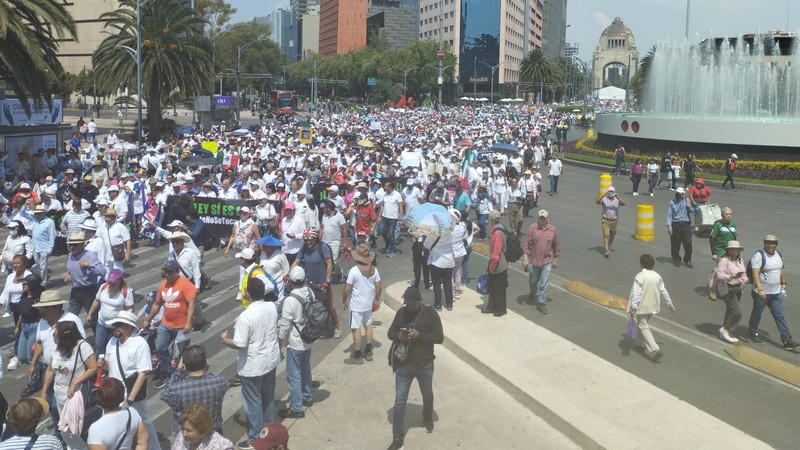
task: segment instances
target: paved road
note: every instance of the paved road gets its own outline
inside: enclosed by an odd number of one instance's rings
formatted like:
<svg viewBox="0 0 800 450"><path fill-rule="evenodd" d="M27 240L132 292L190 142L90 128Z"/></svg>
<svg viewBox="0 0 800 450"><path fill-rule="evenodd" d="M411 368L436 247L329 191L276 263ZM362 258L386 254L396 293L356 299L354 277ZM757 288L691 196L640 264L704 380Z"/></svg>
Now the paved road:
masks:
<svg viewBox="0 0 800 450"><path fill-rule="evenodd" d="M655 197L631 197L627 177L614 177L614 185L629 204L622 209L619 233L611 259L602 257L599 207L594 204L600 172L566 165L556 197L543 196L540 205L547 210L563 241L559 268L551 275L549 315L543 317L526 301L528 290L525 275L517 268L512 269L508 294L509 308L621 368L777 448L795 448L797 435L794 415L800 396L800 390L736 363L723 352L725 345L716 336L725 307L719 302L708 301L703 287L712 263L706 240L695 239L695 269L675 268L671 263L663 216L672 193L658 190ZM662 274L678 309L674 314L666 313L654 321L655 335L667 355L656 365L628 347L623 337L627 318L622 312L605 308L570 294L562 287L567 280L580 280L620 296L627 297L633 275L638 271L638 255L648 252L657 258L656 270ZM774 232L780 239L780 248L786 258L789 295L785 308L789 325L800 336L800 308L793 299L800 294L794 287L800 285L800 267L795 220L800 198L788 194L714 191L715 203L732 207L747 257L760 247L762 235ZM222 348L218 338L220 332L231 325L238 310L233 298L238 269L232 259L224 259L219 251L206 252L206 270L214 276L214 286L201 298L207 317L214 321L211 328L195 335L194 341L206 345L211 356L211 370L232 377L235 354ZM166 250L143 246L135 251L136 257L126 273L137 293L146 293L160 282L157 268L166 257ZM636 202L656 205L656 240L647 244L633 239ZM380 255L379 266L386 285L410 278L410 244L407 239L400 247L406 251L401 257L390 260ZM231 390L225 405L225 433L234 440L243 434L245 425L238 390ZM774 321L766 314L761 322L762 333L772 341L757 350L796 364L800 354L782 351ZM162 438L168 437L172 414L158 398L158 391L151 388L149 407ZM331 352L340 341L324 341L314 348L312 365L325 358L344 359L340 352ZM17 369L3 380L3 393L21 391L24 371ZM0 320L0 340L4 357L10 354L10 319ZM485 269L487 259L473 252L470 286L474 287L474 277ZM505 337L487 336L498 341L499 352L504 345L538 345L534 342L513 342L513 329ZM281 364L276 395L280 399L287 391ZM748 295L743 296L744 325L752 305ZM63 272L64 257L50 264L55 274ZM747 332L743 325L735 332L740 337ZM340 298L341 286L336 286L334 298ZM426 302L432 302L431 291L425 291ZM293 442L293 448L305 448L302 442ZM374 432L386 437L386 428ZM332 401L337 400L336 392L330 393Z"/></svg>

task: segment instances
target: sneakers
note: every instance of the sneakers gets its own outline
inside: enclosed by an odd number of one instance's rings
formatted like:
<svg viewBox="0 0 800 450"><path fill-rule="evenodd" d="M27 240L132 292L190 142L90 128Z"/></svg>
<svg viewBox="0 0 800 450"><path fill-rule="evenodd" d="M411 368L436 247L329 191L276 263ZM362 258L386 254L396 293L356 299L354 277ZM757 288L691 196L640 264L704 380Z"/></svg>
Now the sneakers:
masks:
<svg viewBox="0 0 800 450"><path fill-rule="evenodd" d="M162 389L166 384L169 378L169 376L165 375L158 375L156 379L154 381L154 387L157 389Z"/></svg>
<svg viewBox="0 0 800 450"><path fill-rule="evenodd" d="M403 439L399 438L394 438L390 446L389 445L388 450L403 450L404 448L404 443Z"/></svg>
<svg viewBox="0 0 800 450"><path fill-rule="evenodd" d="M604 257L607 258L609 258L611 254L611 251L608 249L606 249L604 253Z"/></svg>
<svg viewBox="0 0 800 450"><path fill-rule="evenodd" d="M344 363L348 365L362 365L363 363L363 358L360 356L357 357L354 355L345 360Z"/></svg>
<svg viewBox="0 0 800 450"><path fill-rule="evenodd" d="M649 196L653 197L655 195L651 192L650 191Z"/></svg>
<svg viewBox="0 0 800 450"><path fill-rule="evenodd" d="M389 259L390 258L394 257L394 252L387 252L386 255Z"/></svg>
<svg viewBox="0 0 800 450"><path fill-rule="evenodd" d="M423 418L424 425L427 432L428 433L432 433L434 429L434 424L433 419L434 418L431 417L427 418Z"/></svg>
<svg viewBox="0 0 800 450"><path fill-rule="evenodd" d="M711 289L709 292L709 298L714 301L715 301L719 298L715 289Z"/></svg>
<svg viewBox="0 0 800 450"><path fill-rule="evenodd" d="M367 352L366 351L363 355L363 359L367 361L372 361L373 359L373 355L371 351Z"/></svg>
<svg viewBox="0 0 800 450"><path fill-rule="evenodd" d="M442 306L438 305L436 307L435 305L433 309L436 311L440 311L438 312L442 311Z"/></svg>
<svg viewBox="0 0 800 450"><path fill-rule="evenodd" d="M229 386L232 387L240 386L242 384L237 373L229 382Z"/></svg>
<svg viewBox="0 0 800 450"><path fill-rule="evenodd" d="M342 335L341 328L336 328L333 335L334 339L340 339Z"/></svg>
<svg viewBox="0 0 800 450"><path fill-rule="evenodd" d="M651 354L651 361L655 363L656 362L664 355L662 351L661 350L657 350L652 353Z"/></svg>
<svg viewBox="0 0 800 450"><path fill-rule="evenodd" d="M278 412L278 416L282 418L291 419L298 419L306 417L304 411L296 412L288 408L284 408L286 409L280 409Z"/></svg>
<svg viewBox="0 0 800 450"><path fill-rule="evenodd" d="M313 405L313 401L309 400L304 400L303 402L303 406L306 407L312 407Z"/></svg>
<svg viewBox="0 0 800 450"><path fill-rule="evenodd" d="M764 341L761 339L759 334L757 333L753 333L755 334L751 334L748 336L748 340L752 343L756 345L764 345Z"/></svg>
<svg viewBox="0 0 800 450"><path fill-rule="evenodd" d="M17 356L13 356L9 361L9 362L7 366L7 370L12 371L18 368L20 364L20 362Z"/></svg>
<svg viewBox="0 0 800 450"><path fill-rule="evenodd" d="M797 349L800 345L800 344L796 343L790 338L789 339L783 342L783 348L786 350L792 350Z"/></svg>
<svg viewBox="0 0 800 450"><path fill-rule="evenodd" d="M723 328L725 327L721 327L719 330L719 335L721 340L731 343L736 343L740 341L735 337L731 335L728 331Z"/></svg>
<svg viewBox="0 0 800 450"><path fill-rule="evenodd" d="M634 196L639 196L639 193L638 192L634 192L633 195Z"/></svg>
<svg viewBox="0 0 800 450"><path fill-rule="evenodd" d="M236 449L241 450L256 450L250 444L250 442L245 440L240 442L236 445Z"/></svg>
<svg viewBox="0 0 800 450"><path fill-rule="evenodd" d="M542 303L538 303L537 306L537 311L546 316L547 312L546 304Z"/></svg>

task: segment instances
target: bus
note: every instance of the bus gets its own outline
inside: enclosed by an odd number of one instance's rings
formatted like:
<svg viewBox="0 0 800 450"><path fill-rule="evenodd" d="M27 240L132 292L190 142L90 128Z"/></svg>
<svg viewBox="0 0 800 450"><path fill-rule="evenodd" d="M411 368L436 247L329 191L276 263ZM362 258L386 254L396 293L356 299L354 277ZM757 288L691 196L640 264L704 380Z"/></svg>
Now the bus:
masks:
<svg viewBox="0 0 800 450"><path fill-rule="evenodd" d="M291 91L279 90L272 90L270 94L270 110L275 116L284 115L292 115L292 110L293 97Z"/></svg>

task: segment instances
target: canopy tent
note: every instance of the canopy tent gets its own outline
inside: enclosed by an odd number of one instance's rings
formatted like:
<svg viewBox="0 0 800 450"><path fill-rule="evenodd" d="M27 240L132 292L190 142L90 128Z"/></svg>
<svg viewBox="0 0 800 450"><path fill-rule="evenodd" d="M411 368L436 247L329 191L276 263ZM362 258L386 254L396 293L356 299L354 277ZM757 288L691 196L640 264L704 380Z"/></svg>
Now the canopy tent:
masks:
<svg viewBox="0 0 800 450"><path fill-rule="evenodd" d="M595 97L596 97L602 100L624 100L626 96L626 90L612 86L608 86L603 88L595 90Z"/></svg>

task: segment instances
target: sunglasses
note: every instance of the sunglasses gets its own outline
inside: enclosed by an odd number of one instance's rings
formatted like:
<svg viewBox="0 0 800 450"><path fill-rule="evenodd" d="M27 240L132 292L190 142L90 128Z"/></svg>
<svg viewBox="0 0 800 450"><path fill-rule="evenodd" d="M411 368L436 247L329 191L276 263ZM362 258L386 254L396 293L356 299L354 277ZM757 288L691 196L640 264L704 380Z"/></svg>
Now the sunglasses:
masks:
<svg viewBox="0 0 800 450"><path fill-rule="evenodd" d="M71 243L69 244L66 245L70 248L75 247L77 247L85 244L83 243Z"/></svg>

